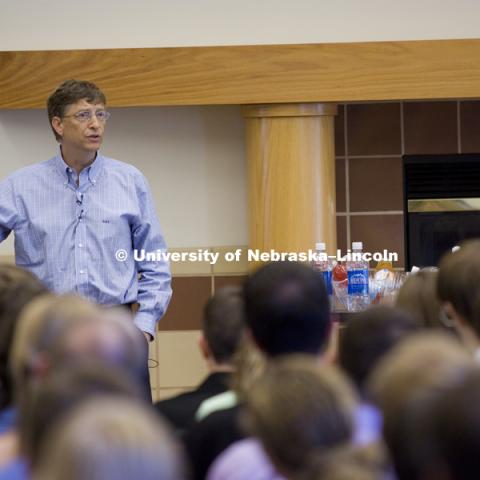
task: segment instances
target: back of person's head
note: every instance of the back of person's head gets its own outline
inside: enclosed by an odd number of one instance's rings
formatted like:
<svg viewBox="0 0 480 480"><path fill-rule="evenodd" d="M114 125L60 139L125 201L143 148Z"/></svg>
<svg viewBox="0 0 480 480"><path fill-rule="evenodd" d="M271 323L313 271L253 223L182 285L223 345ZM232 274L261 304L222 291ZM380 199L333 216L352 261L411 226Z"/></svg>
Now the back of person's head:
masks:
<svg viewBox="0 0 480 480"><path fill-rule="evenodd" d="M353 429L353 417L355 406L354 393L348 382L338 370L328 365L321 365L311 357L288 356L271 362L262 376L248 395L246 400L247 414L247 428L259 438L271 460L279 472L290 478L295 477L309 470L311 463L320 454L350 441Z"/></svg>
<svg viewBox="0 0 480 480"><path fill-rule="evenodd" d="M331 325L330 321L329 300L323 278L320 274L304 264L293 262L274 262L260 268L247 279L244 289L245 297L246 321L258 346L269 356L274 356L292 353L319 354L327 345Z"/></svg>
<svg viewBox="0 0 480 480"><path fill-rule="evenodd" d="M122 399L105 397L91 400L79 407L51 432L42 451L41 461L33 473L34 480L103 480L108 479L123 480L177 480L185 478L180 451L171 434L167 428L154 413L137 404Z"/></svg>
<svg viewBox="0 0 480 480"><path fill-rule="evenodd" d="M480 470L480 458L479 454L480 442L480 372L477 367L468 372L454 384L442 396L438 398L430 412L432 437L436 448L436 460L432 466L436 476L431 478L439 478L451 480L477 480Z"/></svg>
<svg viewBox="0 0 480 480"><path fill-rule="evenodd" d="M144 398L139 387L121 370L97 361L86 361L81 364L71 365L60 365L50 371L27 400L20 403L20 409L19 413L21 450L26 459L33 465L37 463L41 447L50 429L60 421L79 404L87 399L101 395L108 395L129 398L142 403Z"/></svg>
<svg viewBox="0 0 480 480"><path fill-rule="evenodd" d="M450 252L443 256L439 264L438 289L438 294L441 301L446 303L454 309L456 315L461 317L462 321L466 323L475 333L477 337L480 337L480 240L471 240L461 244L461 248L454 252Z"/></svg>
<svg viewBox="0 0 480 480"><path fill-rule="evenodd" d="M395 306L408 312L416 318L418 322L428 328L438 328L452 330L452 327L443 318L442 306L439 298L437 289L438 271L426 270L419 270L418 272L409 275L400 289L396 298Z"/></svg>
<svg viewBox="0 0 480 480"><path fill-rule="evenodd" d="M307 473L302 480L383 480L389 477L390 470L390 465L388 461L388 456L384 448L379 442L368 446L361 447L354 445L343 446L332 450L318 457L317 461L313 463L311 471Z"/></svg>
<svg viewBox="0 0 480 480"><path fill-rule="evenodd" d="M11 361L15 390L15 394L17 401L27 394L27 385L31 386L38 376L42 374L51 366L50 353L52 346L64 332L68 325L78 322L82 322L91 317L95 317L98 312L97 308L88 301L73 295L58 296L50 295L45 295L32 301L23 311L20 317L11 352Z"/></svg>
<svg viewBox="0 0 480 480"><path fill-rule="evenodd" d="M95 315L86 317L80 322L72 322L65 326L61 333L51 342L49 352L50 361L52 365L59 365L74 364L93 359L108 365L121 369L136 383L143 384L143 374L145 367L145 342L129 313L122 309L99 310Z"/></svg>
<svg viewBox="0 0 480 480"><path fill-rule="evenodd" d="M427 415L435 398L441 397L462 374L473 366L473 359L459 341L446 333L434 332L416 334L406 339L384 356L370 378L368 387L371 399L383 412L383 435L391 455L398 480L416 480L422 477L432 459L432 439L425 425Z"/></svg>
<svg viewBox="0 0 480 480"><path fill-rule="evenodd" d="M349 321L345 325L341 332L339 344L339 354L338 358L339 364L356 385L360 392L363 392L365 382L381 357L400 341L412 334L420 330L419 322L407 313L390 307L381 306L370 308L357 314Z"/></svg>
<svg viewBox="0 0 480 480"><path fill-rule="evenodd" d="M48 293L46 287L31 273L16 266L4 264L0 264L0 411L7 407L12 403L13 397L13 388L10 370L10 353L13 340L15 335L18 319L23 308L31 301L35 298L43 294Z"/></svg>
<svg viewBox="0 0 480 480"><path fill-rule="evenodd" d="M220 289L212 296L205 306L202 327L203 335L208 345L209 350L214 359L217 364L230 364L236 352L245 332L244 307L242 292L241 287L229 286Z"/></svg>

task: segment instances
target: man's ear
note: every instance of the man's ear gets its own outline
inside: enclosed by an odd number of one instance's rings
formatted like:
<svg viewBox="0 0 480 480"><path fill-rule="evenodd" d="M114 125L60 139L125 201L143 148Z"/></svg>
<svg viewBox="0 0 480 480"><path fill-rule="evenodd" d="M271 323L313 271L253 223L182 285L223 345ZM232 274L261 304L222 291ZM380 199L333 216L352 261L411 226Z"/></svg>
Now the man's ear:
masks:
<svg viewBox="0 0 480 480"><path fill-rule="evenodd" d="M57 134L58 135L61 137L63 136L63 131L64 129L62 120L60 117L54 116L51 121L51 123L52 127Z"/></svg>
<svg viewBox="0 0 480 480"><path fill-rule="evenodd" d="M198 341L199 348L202 355L205 359L207 359L211 357L211 352L207 341L202 333L199 338Z"/></svg>
<svg viewBox="0 0 480 480"><path fill-rule="evenodd" d="M39 379L44 379L49 371L51 367L51 363L48 355L44 354L37 354L33 359L30 366L30 370L34 378Z"/></svg>
<svg viewBox="0 0 480 480"><path fill-rule="evenodd" d="M462 316L458 314L458 313L455 309L452 303L447 301L443 303L442 307L445 313L448 317L450 319L454 322L453 323L459 326L464 326L466 322L465 321Z"/></svg>
<svg viewBox="0 0 480 480"><path fill-rule="evenodd" d="M257 349L260 353L265 354L265 350L260 346L255 337L253 333L249 327L246 327L244 335L245 336L244 338L245 342L249 343L253 348Z"/></svg>

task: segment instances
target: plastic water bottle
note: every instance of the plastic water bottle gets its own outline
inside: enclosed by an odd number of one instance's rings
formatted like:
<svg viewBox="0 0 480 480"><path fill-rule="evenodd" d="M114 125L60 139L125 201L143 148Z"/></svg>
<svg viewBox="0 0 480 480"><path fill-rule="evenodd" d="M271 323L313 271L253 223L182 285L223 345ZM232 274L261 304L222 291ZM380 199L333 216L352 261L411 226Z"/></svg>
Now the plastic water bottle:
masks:
<svg viewBox="0 0 480 480"><path fill-rule="evenodd" d="M347 263L348 286L347 309L354 312L364 310L370 304L369 289L369 263L361 259L363 251L363 246L362 242L353 242L352 245L351 259Z"/></svg>
<svg viewBox="0 0 480 480"><path fill-rule="evenodd" d="M328 294L330 299L330 303L332 304L332 264L327 254L326 249L325 243L321 242L317 242L315 247L317 259L313 262L313 268L317 271L322 273Z"/></svg>

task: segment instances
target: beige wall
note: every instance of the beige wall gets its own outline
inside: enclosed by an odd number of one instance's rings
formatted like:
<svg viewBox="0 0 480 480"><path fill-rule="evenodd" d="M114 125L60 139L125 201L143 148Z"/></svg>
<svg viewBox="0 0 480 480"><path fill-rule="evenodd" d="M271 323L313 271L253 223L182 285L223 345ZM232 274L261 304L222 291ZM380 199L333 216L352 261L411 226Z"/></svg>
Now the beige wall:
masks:
<svg viewBox="0 0 480 480"><path fill-rule="evenodd" d="M121 0L83 0L72 15L72 2L60 0L0 0L0 50L9 50L144 47L290 43L308 43L413 39L474 38L478 36L478 19L480 15L480 3L475 0L351 0L328 1L324 0L146 0L129 1Z"/></svg>
<svg viewBox="0 0 480 480"><path fill-rule="evenodd" d="M72 5L69 1L0 0L0 50L23 50L184 46L286 43L308 43L415 39L478 38L479 1L473 0L405 0L401 2L394 0L341 0L334 2L319 0L198 0L160 1L84 0L79 6L80 14L72 15ZM114 111L103 153L134 164L146 174L150 181L168 245L176 247L200 246L245 245L247 241L243 121L238 107L176 107L178 108L120 109ZM18 168L49 157L55 152L55 145L43 111L0 111L0 180ZM151 372L155 398L196 384L206 371L195 344L198 331L160 332L150 354L161 363ZM11 239L0 245L0 255L10 255L13 250Z"/></svg>
<svg viewBox="0 0 480 480"><path fill-rule="evenodd" d="M176 247L197 246L246 245L247 239L244 142L244 126L239 107L235 106L177 107L113 109L102 153L135 165L144 172L151 186L159 215L168 245ZM0 180L18 168L49 158L55 154L57 146L49 128L45 112L37 110L0 111ZM0 254L13 252L12 240L0 244Z"/></svg>

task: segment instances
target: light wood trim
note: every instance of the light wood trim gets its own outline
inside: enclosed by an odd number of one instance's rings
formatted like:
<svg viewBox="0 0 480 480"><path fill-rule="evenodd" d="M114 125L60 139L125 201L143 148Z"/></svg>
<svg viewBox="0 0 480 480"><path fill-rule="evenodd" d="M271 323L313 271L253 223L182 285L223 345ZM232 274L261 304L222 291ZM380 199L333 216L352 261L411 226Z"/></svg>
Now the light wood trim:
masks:
<svg viewBox="0 0 480 480"><path fill-rule="evenodd" d="M336 248L335 162L334 157L334 120L335 106L311 106L311 111L332 112L332 115L303 116L305 105L297 105L298 116L293 116L295 106L291 105L285 110L286 116L280 118L277 106L272 106L272 116L268 117L268 106L263 106L258 109L258 118L253 117L254 108L248 109L249 117L246 118L246 148L248 177L249 213L249 248L267 252L272 249L278 252L305 252L315 247L315 241L326 241L329 251L334 252Z"/></svg>
<svg viewBox="0 0 480 480"><path fill-rule="evenodd" d="M242 113L245 118L276 117L292 117L315 116L320 116L324 115L329 116L336 115L337 111L337 104L303 103L301 104L280 104L258 105L248 105L242 106Z"/></svg>
<svg viewBox="0 0 480 480"><path fill-rule="evenodd" d="M109 104L117 107L170 105L320 102L423 99L480 98L480 39L454 40L380 42L329 44L159 48L0 52L0 108L41 108L52 89L66 78L84 78L98 83L108 96Z"/></svg>

